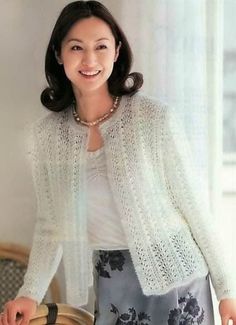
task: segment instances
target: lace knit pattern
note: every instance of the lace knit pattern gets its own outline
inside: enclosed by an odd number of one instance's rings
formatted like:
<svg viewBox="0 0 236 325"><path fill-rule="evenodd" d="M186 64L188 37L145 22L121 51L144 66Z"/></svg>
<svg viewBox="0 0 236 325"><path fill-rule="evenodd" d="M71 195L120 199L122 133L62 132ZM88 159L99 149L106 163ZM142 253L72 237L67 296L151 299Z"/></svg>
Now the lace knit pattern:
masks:
<svg viewBox="0 0 236 325"><path fill-rule="evenodd" d="M100 125L100 131L103 138L109 180L113 196L119 212L135 269L143 291L146 295L163 294L175 287L207 274L209 269L218 300L236 296L236 285L219 233L214 216L211 215L207 198L207 186L196 174L189 144L184 132L183 126L176 116L173 108L157 100L140 94L131 97L123 96L119 109L109 119ZM38 204L38 215L29 267L25 277L25 282L18 295L30 296L40 302L63 254L67 293L67 302L76 306L85 305L88 300L88 286L92 284L92 253L88 246L86 215L86 165L88 138L88 128L78 125L74 122L70 107L61 113L52 113L36 122L31 129L29 140L29 150Z"/></svg>

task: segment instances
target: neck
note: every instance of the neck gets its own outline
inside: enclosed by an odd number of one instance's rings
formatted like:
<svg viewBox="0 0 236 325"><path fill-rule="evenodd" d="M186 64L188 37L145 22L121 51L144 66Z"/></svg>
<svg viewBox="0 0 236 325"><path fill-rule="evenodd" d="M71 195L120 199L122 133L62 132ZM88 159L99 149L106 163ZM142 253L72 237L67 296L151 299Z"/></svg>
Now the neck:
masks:
<svg viewBox="0 0 236 325"><path fill-rule="evenodd" d="M76 110L79 115L80 118L85 121L90 122L95 120L102 116L109 111L113 104L113 99L111 95L110 95L108 91L98 91L100 92L85 94L79 94L75 92L76 104Z"/></svg>

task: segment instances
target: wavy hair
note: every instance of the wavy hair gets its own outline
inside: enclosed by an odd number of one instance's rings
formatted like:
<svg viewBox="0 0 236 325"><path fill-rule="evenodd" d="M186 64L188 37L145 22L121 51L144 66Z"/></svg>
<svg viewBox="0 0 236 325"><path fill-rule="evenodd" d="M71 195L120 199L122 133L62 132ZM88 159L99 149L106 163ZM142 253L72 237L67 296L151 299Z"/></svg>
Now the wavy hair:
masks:
<svg viewBox="0 0 236 325"><path fill-rule="evenodd" d="M131 96L139 90L143 83L143 77L141 73L136 72L130 73L133 59L131 48L125 35L119 25L106 7L97 1L75 1L66 5L60 14L53 29L46 53L45 62L45 74L49 86L42 91L40 99L43 105L51 111L60 111L68 107L75 99L71 83L65 74L63 65L59 64L56 58L56 52L59 56L61 52L61 43L73 25L81 19L92 17L97 17L101 19L109 25L115 40L116 49L121 41L121 46L118 58L114 65L112 73L108 80L108 89L110 94L114 96L130 95Z"/></svg>

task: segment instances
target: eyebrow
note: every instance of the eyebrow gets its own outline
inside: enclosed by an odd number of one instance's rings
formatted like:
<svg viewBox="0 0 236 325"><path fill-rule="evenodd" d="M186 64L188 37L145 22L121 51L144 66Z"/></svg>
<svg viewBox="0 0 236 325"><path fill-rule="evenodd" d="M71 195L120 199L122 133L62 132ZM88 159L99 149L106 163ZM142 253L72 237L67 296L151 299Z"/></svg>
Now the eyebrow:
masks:
<svg viewBox="0 0 236 325"><path fill-rule="evenodd" d="M70 39L66 42L68 43L72 41L75 41L83 43L83 41L79 39L73 38L71 39ZM104 40L106 40L110 41L110 39L106 38L98 38L100 39L96 40L96 42Z"/></svg>

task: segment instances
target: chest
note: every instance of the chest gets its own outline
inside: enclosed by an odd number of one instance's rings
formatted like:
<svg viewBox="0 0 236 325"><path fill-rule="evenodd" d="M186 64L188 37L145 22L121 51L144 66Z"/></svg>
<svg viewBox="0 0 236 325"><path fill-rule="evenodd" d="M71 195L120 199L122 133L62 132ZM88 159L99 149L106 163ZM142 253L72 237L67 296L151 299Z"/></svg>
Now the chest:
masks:
<svg viewBox="0 0 236 325"><path fill-rule="evenodd" d="M104 143L98 126L92 126L94 127L89 127L89 131L88 135L89 139L88 142L88 146L87 150L90 151L95 151L102 147Z"/></svg>

